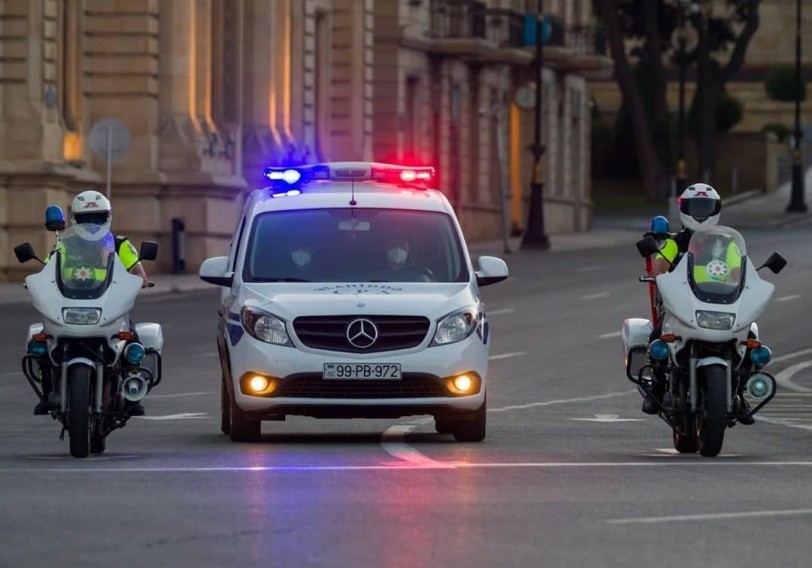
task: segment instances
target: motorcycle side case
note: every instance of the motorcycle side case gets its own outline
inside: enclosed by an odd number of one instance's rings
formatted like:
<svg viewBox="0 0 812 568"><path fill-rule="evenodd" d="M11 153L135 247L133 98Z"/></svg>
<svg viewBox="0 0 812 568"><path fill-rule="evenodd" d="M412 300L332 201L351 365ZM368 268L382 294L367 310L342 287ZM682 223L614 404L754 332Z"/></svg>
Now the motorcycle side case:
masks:
<svg viewBox="0 0 812 568"><path fill-rule="evenodd" d="M624 321L622 333L622 339L625 365L629 375L633 377L638 377L641 368L648 364L648 356L647 352L650 338L653 328L650 320L642 318L629 318Z"/></svg>
<svg viewBox="0 0 812 568"><path fill-rule="evenodd" d="M150 353L149 350L154 350L160 353L163 345L163 338L161 326L156 323L139 323L135 325L136 331L141 342L148 351L143 361L142 365L150 370L155 381L160 381L159 371L158 356L154 353Z"/></svg>

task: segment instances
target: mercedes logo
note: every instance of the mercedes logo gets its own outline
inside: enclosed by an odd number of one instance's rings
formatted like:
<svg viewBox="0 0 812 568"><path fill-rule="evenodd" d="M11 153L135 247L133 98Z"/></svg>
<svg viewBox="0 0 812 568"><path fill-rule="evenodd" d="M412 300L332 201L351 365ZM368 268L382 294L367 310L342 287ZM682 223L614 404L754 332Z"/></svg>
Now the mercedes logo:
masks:
<svg viewBox="0 0 812 568"><path fill-rule="evenodd" d="M358 319L353 321L348 325L346 335L347 339L351 345L359 349L366 349L372 346L376 341L378 337L378 330L374 323L367 319Z"/></svg>

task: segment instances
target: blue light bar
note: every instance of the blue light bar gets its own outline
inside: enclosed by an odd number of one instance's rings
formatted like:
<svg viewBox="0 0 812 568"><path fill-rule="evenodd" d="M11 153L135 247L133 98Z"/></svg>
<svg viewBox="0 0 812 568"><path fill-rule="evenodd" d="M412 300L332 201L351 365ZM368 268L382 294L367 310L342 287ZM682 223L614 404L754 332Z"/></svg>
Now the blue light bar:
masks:
<svg viewBox="0 0 812 568"><path fill-rule="evenodd" d="M265 170L265 174L268 179L272 181L283 181L290 185L296 184L300 180L302 176L301 172L295 169L288 169L280 170L269 168Z"/></svg>

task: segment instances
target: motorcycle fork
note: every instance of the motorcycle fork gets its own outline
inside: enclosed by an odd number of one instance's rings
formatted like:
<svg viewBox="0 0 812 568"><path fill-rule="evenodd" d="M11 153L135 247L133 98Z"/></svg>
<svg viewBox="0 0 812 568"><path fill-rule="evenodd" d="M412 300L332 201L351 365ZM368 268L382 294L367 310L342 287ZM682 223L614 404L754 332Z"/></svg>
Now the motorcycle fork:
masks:
<svg viewBox="0 0 812 568"><path fill-rule="evenodd" d="M690 348L689 365L689 379L690 401L690 409L692 413L696 412L698 403L697 400L697 363L698 361L696 353L696 347L692 344Z"/></svg>
<svg viewBox="0 0 812 568"><path fill-rule="evenodd" d="M68 347L67 344L63 346L60 370L60 406L61 412L64 416L67 410L68 394Z"/></svg>

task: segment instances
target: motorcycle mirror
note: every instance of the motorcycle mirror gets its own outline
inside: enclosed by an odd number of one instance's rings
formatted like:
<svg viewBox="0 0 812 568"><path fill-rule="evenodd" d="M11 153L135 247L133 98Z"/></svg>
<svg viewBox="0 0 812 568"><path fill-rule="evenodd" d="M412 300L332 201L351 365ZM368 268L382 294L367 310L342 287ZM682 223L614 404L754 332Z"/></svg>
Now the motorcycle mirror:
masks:
<svg viewBox="0 0 812 568"><path fill-rule="evenodd" d="M779 253L775 252L768 259L762 266L757 269L760 270L765 267L771 270L774 274L778 274L787 264L787 260L782 257Z"/></svg>
<svg viewBox="0 0 812 568"><path fill-rule="evenodd" d="M17 259L20 263L24 263L30 260L34 259L38 261L43 264L45 263L37 257L35 251L30 243L26 242L15 247L14 252Z"/></svg>
<svg viewBox="0 0 812 568"><path fill-rule="evenodd" d="M139 260L148 260L153 261L157 258L158 248L158 244L154 242L150 241L143 241L140 247Z"/></svg>
<svg viewBox="0 0 812 568"><path fill-rule="evenodd" d="M639 252L642 257L646 257L650 256L659 252L660 248L655 239L650 236L648 236L643 239L637 242L636 245Z"/></svg>
<svg viewBox="0 0 812 568"><path fill-rule="evenodd" d="M64 215L62 210L59 206L51 205L45 210L45 222L46 230L51 231L61 231L65 229L66 224Z"/></svg>

